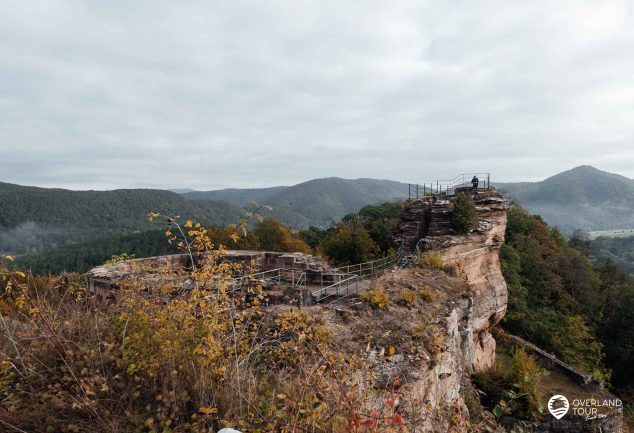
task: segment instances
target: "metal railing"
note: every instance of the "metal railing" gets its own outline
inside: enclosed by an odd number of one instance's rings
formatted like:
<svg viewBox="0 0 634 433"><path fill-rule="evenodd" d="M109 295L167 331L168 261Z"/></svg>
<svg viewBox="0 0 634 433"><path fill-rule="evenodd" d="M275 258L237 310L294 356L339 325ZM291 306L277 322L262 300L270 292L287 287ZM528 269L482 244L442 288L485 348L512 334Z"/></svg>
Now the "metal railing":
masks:
<svg viewBox="0 0 634 433"><path fill-rule="evenodd" d="M398 261L399 257L398 253L393 255L387 256L374 260L362 263L335 268L332 270L345 274L354 274L363 279L366 278L374 278L379 273L387 267L395 265Z"/></svg>
<svg viewBox="0 0 634 433"><path fill-rule="evenodd" d="M456 176L452 179L446 180L437 180L429 183L419 184L408 184L408 195L409 199L423 197L427 195L438 194L453 196L457 188L471 188L472 186L471 181L475 175L480 181L478 188L480 190L490 190L490 173L464 173Z"/></svg>
<svg viewBox="0 0 634 433"><path fill-rule="evenodd" d="M359 293L359 284L360 276L353 274L351 274L343 279L328 286L323 287L316 291L311 293L316 302L322 302L327 299L332 297L339 298L343 296L346 296L352 293Z"/></svg>
<svg viewBox="0 0 634 433"><path fill-rule="evenodd" d="M283 268L277 268L271 270L263 271L247 275L236 277L233 279L235 284L238 286L242 286L247 282L257 280L263 280L267 279L282 283L289 284L296 288L306 286L306 272L300 270Z"/></svg>
<svg viewBox="0 0 634 433"><path fill-rule="evenodd" d="M400 264L404 249L402 244L397 253L374 260L357 264L340 267L320 272L320 289L310 293L317 303L332 297L339 298L355 293L359 293L359 282L363 280L378 277L386 268ZM266 279L291 285L296 288L305 288L307 283L307 273L300 270L281 268L277 268L233 278L235 290L239 289L249 282Z"/></svg>
<svg viewBox="0 0 634 433"><path fill-rule="evenodd" d="M399 264L402 253L402 248L400 248L398 253L367 262L335 268L328 272L322 272L321 277L321 289L311 293L316 302L322 302L327 299L333 297L338 298L346 296L353 293L359 293L359 282L365 279L376 278L387 268ZM330 285L324 285L324 274L332 281Z"/></svg>

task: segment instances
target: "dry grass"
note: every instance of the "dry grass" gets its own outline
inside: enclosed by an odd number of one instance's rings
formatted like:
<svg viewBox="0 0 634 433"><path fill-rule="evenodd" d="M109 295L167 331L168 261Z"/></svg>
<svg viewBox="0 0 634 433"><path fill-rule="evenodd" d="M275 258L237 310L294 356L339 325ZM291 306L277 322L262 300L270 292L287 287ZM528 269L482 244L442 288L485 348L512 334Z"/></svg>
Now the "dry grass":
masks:
<svg viewBox="0 0 634 433"><path fill-rule="evenodd" d="M408 389L375 388L372 384L375 366L366 361L371 351L380 351L386 354L428 352L435 357L443 348L435 324L424 328L420 338L413 337L417 323L431 324L440 313L446 298L464 290L464 283L436 270L405 270L384 275L370 293L376 304L340 305L347 320L335 320L332 309L318 306L299 311L283 304L264 308L257 292L247 304L243 297L215 297L216 291L184 291L168 285L156 290L131 282L119 292L116 303L99 304L85 291L81 279L73 276L32 281L27 275L20 283L28 297L26 304L5 283L0 338L0 419L24 431L33 432L206 432L227 426L254 432L300 431L323 432L351 431L362 423L374 424L378 431L403 431L403 424L415 424L421 415L412 398L403 397L404 405L397 409L387 403ZM208 283L209 277L201 268L197 277ZM212 273L221 282L222 270L214 269ZM398 306L397 299L406 299L408 306Z"/></svg>

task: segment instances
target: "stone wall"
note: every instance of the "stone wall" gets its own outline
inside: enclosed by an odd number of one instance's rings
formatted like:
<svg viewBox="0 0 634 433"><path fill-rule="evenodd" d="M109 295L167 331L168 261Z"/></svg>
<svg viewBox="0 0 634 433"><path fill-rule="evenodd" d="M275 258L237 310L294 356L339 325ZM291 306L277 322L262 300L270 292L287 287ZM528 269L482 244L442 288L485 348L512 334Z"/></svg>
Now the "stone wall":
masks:
<svg viewBox="0 0 634 433"><path fill-rule="evenodd" d="M142 278L149 278L152 274L160 271L164 274L171 272L177 274L186 275L186 271L191 268L191 257L186 254L170 255L130 260L109 266L105 265L94 268L86 274L88 288L100 297L108 296L108 292L116 287L127 278L134 276ZM295 270L306 273L307 283L314 283L319 277L323 271L332 269L322 257L301 253L230 250L223 255L223 260L228 263L242 263L253 272L257 272L276 269ZM204 255L193 256L194 263L204 259Z"/></svg>

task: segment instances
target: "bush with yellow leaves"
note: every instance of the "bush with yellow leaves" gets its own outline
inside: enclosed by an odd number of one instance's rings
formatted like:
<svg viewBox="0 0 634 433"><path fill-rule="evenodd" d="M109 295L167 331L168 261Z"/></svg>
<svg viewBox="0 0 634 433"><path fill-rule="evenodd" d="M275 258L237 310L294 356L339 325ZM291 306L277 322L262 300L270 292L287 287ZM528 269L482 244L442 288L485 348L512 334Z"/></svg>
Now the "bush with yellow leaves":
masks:
<svg viewBox="0 0 634 433"><path fill-rule="evenodd" d="M417 261L417 266L421 268L441 269L443 265L443 260L440 254L434 253L428 252L430 253L425 253L420 256Z"/></svg>
<svg viewBox="0 0 634 433"><path fill-rule="evenodd" d="M429 252L421 255L417 260L416 264L419 268L436 269L441 270L450 275L456 278L459 274L459 270L455 265L449 264L444 263L441 255L437 253Z"/></svg>
<svg viewBox="0 0 634 433"><path fill-rule="evenodd" d="M422 333L423 344L426 350L429 354L433 360L439 360L441 352L444 347L445 341L445 336L441 329L438 326L432 325L426 327Z"/></svg>
<svg viewBox="0 0 634 433"><path fill-rule="evenodd" d="M365 291L360 295L360 299L365 302L369 304L373 308L383 310L387 309L390 303L390 298L388 293L384 289L378 288L380 289L370 289Z"/></svg>
<svg viewBox="0 0 634 433"><path fill-rule="evenodd" d="M409 308L415 307L418 296L417 292L412 290L404 289L398 292L398 303Z"/></svg>

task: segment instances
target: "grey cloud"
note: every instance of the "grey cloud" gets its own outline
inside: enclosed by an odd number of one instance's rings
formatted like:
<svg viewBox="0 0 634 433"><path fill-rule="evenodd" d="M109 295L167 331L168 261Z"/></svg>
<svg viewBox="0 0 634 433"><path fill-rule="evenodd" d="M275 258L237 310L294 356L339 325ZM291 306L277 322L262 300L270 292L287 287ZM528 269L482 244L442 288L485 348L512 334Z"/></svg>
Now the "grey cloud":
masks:
<svg viewBox="0 0 634 433"><path fill-rule="evenodd" d="M174 2L47 1L36 2L6 1L0 32L0 181L76 188L261 186L293 183L320 176L375 177L420 182L469 170L491 171L498 180L536 180L583 162L634 177L632 138L634 134L634 20L629 2L511 2L505 1L401 2L397 5L380 2Z"/></svg>

